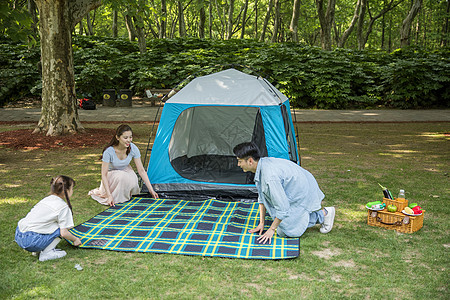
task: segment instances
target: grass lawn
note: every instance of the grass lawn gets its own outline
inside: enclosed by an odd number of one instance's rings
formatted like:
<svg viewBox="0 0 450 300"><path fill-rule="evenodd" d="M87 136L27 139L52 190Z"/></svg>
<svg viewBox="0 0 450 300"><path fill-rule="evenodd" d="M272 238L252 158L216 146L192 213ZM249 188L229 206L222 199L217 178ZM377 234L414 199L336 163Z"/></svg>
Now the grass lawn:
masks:
<svg viewBox="0 0 450 300"><path fill-rule="evenodd" d="M449 251L450 246L449 223L449 141L450 123L401 123L397 124L299 124L302 165L314 174L326 196L324 205L337 207L335 227L329 234L321 234L317 228L308 229L301 239L301 254L297 259L281 261L245 260L147 253L128 253L74 248L63 240L58 246L69 253L64 259L42 262L20 248L13 240L17 222L27 214L34 204L48 194L50 177L60 174L71 176L77 181L72 201L75 225L84 222L105 209L87 196L89 190L98 186L100 181L100 164L98 160L102 147L74 149L24 151L0 147L0 279L0 298L11 299L47 298L68 299L138 298L177 299L243 298L266 299L334 299L338 298L401 299L449 299ZM387 187L396 195L400 189L405 189L408 200L417 202L426 210L423 228L416 233L406 234L367 225L367 211L364 206L369 201L382 200L382 191L377 182ZM151 125L133 125L136 143L144 154ZM116 124L84 124L86 128L116 128ZM22 125L1 125L0 131L28 128ZM78 262L84 269L80 272L73 267Z"/></svg>

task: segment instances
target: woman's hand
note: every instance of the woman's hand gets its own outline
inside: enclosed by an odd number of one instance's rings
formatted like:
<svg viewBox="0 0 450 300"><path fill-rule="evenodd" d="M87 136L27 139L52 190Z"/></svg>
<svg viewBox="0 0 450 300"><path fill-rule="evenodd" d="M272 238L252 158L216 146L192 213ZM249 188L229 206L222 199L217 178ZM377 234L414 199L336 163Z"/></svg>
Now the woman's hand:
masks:
<svg viewBox="0 0 450 300"><path fill-rule="evenodd" d="M159 195L152 189L150 192L150 193L154 199L158 199L159 197Z"/></svg>
<svg viewBox="0 0 450 300"><path fill-rule="evenodd" d="M115 206L113 197L111 196L113 195L109 195L108 197L107 204L112 207Z"/></svg>

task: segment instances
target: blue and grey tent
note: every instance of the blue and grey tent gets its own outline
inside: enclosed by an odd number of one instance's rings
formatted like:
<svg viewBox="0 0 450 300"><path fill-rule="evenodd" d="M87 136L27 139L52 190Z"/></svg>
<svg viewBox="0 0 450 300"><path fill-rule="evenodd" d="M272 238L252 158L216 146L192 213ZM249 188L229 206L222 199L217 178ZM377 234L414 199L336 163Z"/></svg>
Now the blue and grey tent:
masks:
<svg viewBox="0 0 450 300"><path fill-rule="evenodd" d="M186 195L203 195L217 197L237 197L248 198L256 195L256 189L251 174L244 173L237 165L237 161L232 151L233 147L239 143L253 141L260 147L263 156L284 158L299 163L299 158L288 98L262 77L250 75L231 68L217 73L195 78L165 103L153 145L147 172L154 189L161 194L168 192Z"/></svg>

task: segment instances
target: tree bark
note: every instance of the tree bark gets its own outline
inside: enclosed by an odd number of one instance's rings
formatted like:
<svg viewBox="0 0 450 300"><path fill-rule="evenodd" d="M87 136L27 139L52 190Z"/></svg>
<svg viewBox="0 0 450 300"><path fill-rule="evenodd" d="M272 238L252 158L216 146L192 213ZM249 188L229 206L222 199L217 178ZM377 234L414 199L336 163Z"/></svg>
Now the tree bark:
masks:
<svg viewBox="0 0 450 300"><path fill-rule="evenodd" d="M278 32L280 25L280 5L281 5L279 0L275 0L275 5L274 3L275 10L274 23L274 27L272 35L271 42L276 42L278 38Z"/></svg>
<svg viewBox="0 0 450 300"><path fill-rule="evenodd" d="M331 35L332 25L334 21L335 9L336 0L328 0L326 11L324 8L324 0L316 0L316 6L320 24L321 30L321 46L323 50L331 51L332 42Z"/></svg>
<svg viewBox="0 0 450 300"><path fill-rule="evenodd" d="M89 36L93 36L94 35L92 23L90 16L90 15L89 11L86 16L87 28L87 32Z"/></svg>
<svg viewBox="0 0 450 300"><path fill-rule="evenodd" d="M113 10L113 14L112 33L113 38L117 38L118 34L118 14L117 10Z"/></svg>
<svg viewBox="0 0 450 300"><path fill-rule="evenodd" d="M199 13L200 15L199 19L198 34L201 39L205 38L205 32L206 16L206 12L204 7L202 6L200 9Z"/></svg>
<svg viewBox="0 0 450 300"><path fill-rule="evenodd" d="M100 1L93 0L91 1L83 0L69 1L47 0L36 0L35 2L39 10L40 18L41 53L42 73L42 107L40 119L34 133L41 132L47 135L60 135L85 131L79 119L76 102L72 47L71 42L71 33L76 23L80 21L88 11L100 5Z"/></svg>
<svg viewBox="0 0 450 300"><path fill-rule="evenodd" d="M243 39L244 39L245 35L246 20L247 16L248 4L248 0L245 0L243 12L242 21L241 35L240 38Z"/></svg>
<svg viewBox="0 0 450 300"><path fill-rule="evenodd" d="M408 14L405 18L402 23L402 26L400 34L401 42L401 48L408 46L410 43L411 26L413 21L417 15L422 5L422 0L414 0L414 1Z"/></svg>
<svg viewBox="0 0 450 300"><path fill-rule="evenodd" d="M298 34L298 24L300 13L300 8L301 0L294 0L292 16L289 28L290 33L292 41L294 42L298 42L299 41Z"/></svg>
<svg viewBox="0 0 450 300"><path fill-rule="evenodd" d="M267 13L264 20L262 31L260 36L259 41L262 42L265 40L265 35L270 17L273 4L273 0L269 0L268 8L267 9Z"/></svg>
<svg viewBox="0 0 450 300"><path fill-rule="evenodd" d="M361 4L362 0L357 0L353 17L349 26L344 32L338 42L338 47L343 48L348 38L351 34L360 16L361 12Z"/></svg>
<svg viewBox="0 0 450 300"><path fill-rule="evenodd" d="M125 17L125 21L128 32L128 37L130 41L135 41L135 40L137 36L136 30L133 23L132 18L130 15L126 14Z"/></svg>
<svg viewBox="0 0 450 300"><path fill-rule="evenodd" d="M208 11L209 15L209 37L211 40L213 36L212 32L213 24L213 10L212 1L209 1L209 13Z"/></svg>
<svg viewBox="0 0 450 300"><path fill-rule="evenodd" d="M139 14L135 17L133 17L134 24L134 28L135 27L138 40L138 45L140 53L141 54L145 54L146 50L146 42L144 30L142 17Z"/></svg>
<svg viewBox="0 0 450 300"><path fill-rule="evenodd" d="M35 37L36 38L39 33L38 30L37 26L38 22L37 12L37 8L35 3L34 0L28 0L28 10L32 18L32 22L31 26L33 33L33 34Z"/></svg>
<svg viewBox="0 0 450 300"><path fill-rule="evenodd" d="M447 40L446 38L448 34L449 26L450 1L447 1L446 17L445 17L442 28L441 43L440 43L442 47L446 47L447 45Z"/></svg>
<svg viewBox="0 0 450 300"><path fill-rule="evenodd" d="M160 39L164 39L166 37L167 19L167 7L166 0L161 0L161 16L160 20L159 37Z"/></svg>
<svg viewBox="0 0 450 300"><path fill-rule="evenodd" d="M362 51L365 47L364 30L364 26L365 12L366 14L368 0L361 0L360 7L360 11L358 20L357 31L357 37L358 49Z"/></svg>
<svg viewBox="0 0 450 300"><path fill-rule="evenodd" d="M186 35L186 28L184 16L184 12L183 5L182 1L177 1L178 10L179 28L179 33L180 37L185 37Z"/></svg>
<svg viewBox="0 0 450 300"><path fill-rule="evenodd" d="M232 38L233 32L233 17L235 0L230 0L230 2L228 10L227 25L227 32L226 39L228 40Z"/></svg>

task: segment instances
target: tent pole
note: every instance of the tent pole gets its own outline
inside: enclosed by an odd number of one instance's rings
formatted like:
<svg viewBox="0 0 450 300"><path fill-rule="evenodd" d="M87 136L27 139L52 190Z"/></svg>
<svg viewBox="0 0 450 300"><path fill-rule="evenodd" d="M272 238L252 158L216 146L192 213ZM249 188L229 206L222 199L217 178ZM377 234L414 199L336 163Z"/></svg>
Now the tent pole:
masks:
<svg viewBox="0 0 450 300"><path fill-rule="evenodd" d="M301 165L301 158L300 149L299 138L298 127L296 115L296 110L294 106L293 105L294 119L294 123L295 133L297 148L297 152L299 160L299 165Z"/></svg>

